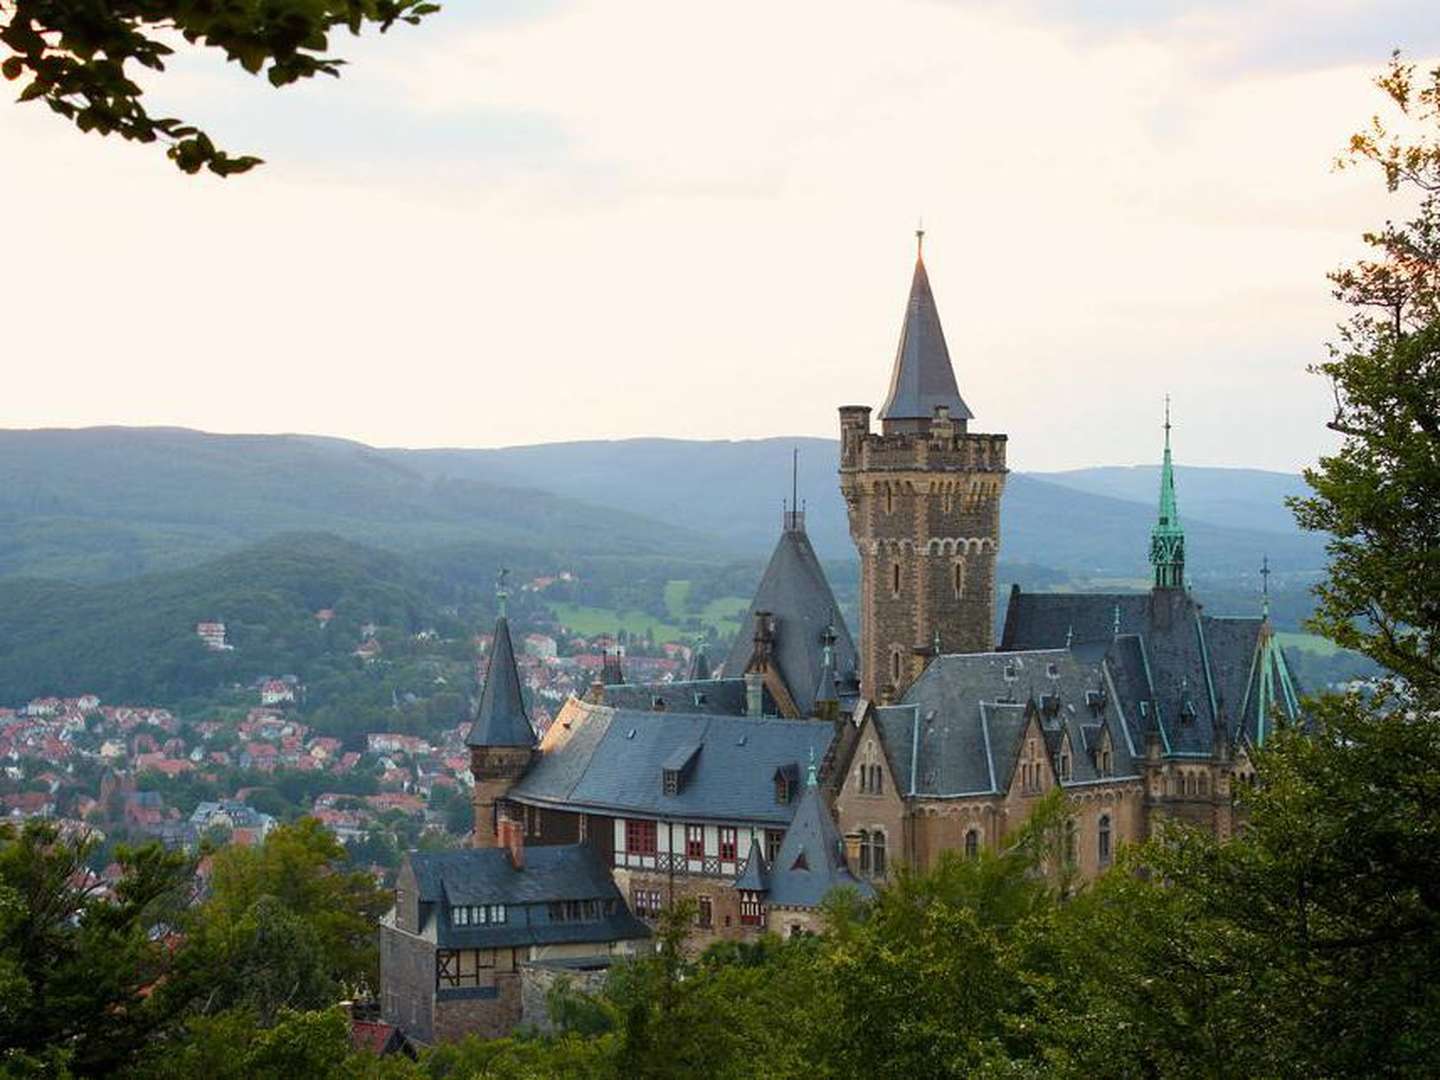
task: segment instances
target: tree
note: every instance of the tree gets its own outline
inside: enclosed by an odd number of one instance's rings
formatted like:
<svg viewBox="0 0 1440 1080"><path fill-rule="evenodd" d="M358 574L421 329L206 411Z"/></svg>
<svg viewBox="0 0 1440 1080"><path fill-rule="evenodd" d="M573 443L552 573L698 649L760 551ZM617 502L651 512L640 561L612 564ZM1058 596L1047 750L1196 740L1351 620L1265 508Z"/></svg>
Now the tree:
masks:
<svg viewBox="0 0 1440 1080"><path fill-rule="evenodd" d="M1304 474L1316 495L1292 503L1302 526L1331 534L1328 578L1319 586L1314 628L1343 646L1358 650L1426 692L1440 687L1440 497L1440 231L1440 67L1421 77L1397 56L1377 83L1416 134L1407 142L1376 117L1369 129L1353 136L1343 165L1373 164L1379 168L1390 191L1419 197L1411 219L1364 235L1375 256L1331 274L1336 296L1355 310L1325 362L1315 368L1333 384L1336 410L1329 426L1343 437L1340 449Z"/></svg>
<svg viewBox="0 0 1440 1080"><path fill-rule="evenodd" d="M374 925L389 903L368 874L349 871L344 847L312 818L277 828L257 847L228 846L214 854L210 896L184 919L185 939L170 977L155 995L170 1014L211 1016L240 1009L261 1025L272 1023L285 1010L322 1008L337 1002L350 987L378 985L378 959Z"/></svg>
<svg viewBox="0 0 1440 1080"><path fill-rule="evenodd" d="M0 1067L11 1067L21 1058L56 1065L64 1061L78 1075L110 1073L132 1060L167 1017L148 1002L149 989L170 970L170 953L166 937L191 893L191 866L183 857L165 852L156 845L115 851L123 872L112 896L100 896L85 867L93 840L62 835L53 824L33 820L20 829L0 825L0 1003Z"/></svg>
<svg viewBox="0 0 1440 1080"><path fill-rule="evenodd" d="M320 74L338 76L343 61L328 54L330 32L340 27L358 35L367 25L385 31L398 21L413 24L439 7L424 0L268 0L263 4L219 4L203 0L0 0L0 42L9 52L0 67L5 79L23 82L19 101L39 100L83 130L145 143L165 142L170 159L188 174L204 168L223 176L246 171L261 162L256 156L233 156L216 147L206 133L176 118L151 116L143 101L144 92L126 69L131 63L158 73L174 50L162 38L177 33L189 44L216 50L251 74L264 74L272 86L280 87Z"/></svg>

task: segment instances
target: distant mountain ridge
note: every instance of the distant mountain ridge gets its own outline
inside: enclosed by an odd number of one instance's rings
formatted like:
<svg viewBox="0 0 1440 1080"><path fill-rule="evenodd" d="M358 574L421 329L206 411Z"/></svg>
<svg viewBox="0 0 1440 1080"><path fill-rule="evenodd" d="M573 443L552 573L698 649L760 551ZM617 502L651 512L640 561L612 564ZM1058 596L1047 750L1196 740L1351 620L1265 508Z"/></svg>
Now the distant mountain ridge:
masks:
<svg viewBox="0 0 1440 1080"><path fill-rule="evenodd" d="M408 553L477 545L490 555L676 557L722 560L762 556L773 545L790 487L791 450L800 449L798 485L813 543L823 559L854 558L836 478L838 442L814 438L776 438L730 442L647 439L547 444L496 449L380 449L347 440L306 435L216 435L176 428L95 428L0 432L0 575L98 582L189 566L285 531L323 530L366 544ZM1143 577L1156 486L1154 466L1011 475L1002 510L1002 559L1094 577ZM1283 497L1304 489L1299 477L1253 470L1181 469L1177 473L1181 515L1187 529L1192 573L1199 579L1251 574L1263 555L1282 573L1310 573L1324 565L1322 538L1299 532L1283 507Z"/></svg>

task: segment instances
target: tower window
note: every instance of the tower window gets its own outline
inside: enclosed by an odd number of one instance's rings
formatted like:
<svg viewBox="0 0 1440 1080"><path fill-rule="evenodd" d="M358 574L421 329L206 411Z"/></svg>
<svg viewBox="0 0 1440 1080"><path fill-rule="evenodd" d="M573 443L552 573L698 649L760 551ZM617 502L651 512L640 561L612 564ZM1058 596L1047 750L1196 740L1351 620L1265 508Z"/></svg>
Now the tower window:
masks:
<svg viewBox="0 0 1440 1080"><path fill-rule="evenodd" d="M892 652L892 681L898 685L901 677L901 655L898 649Z"/></svg>
<svg viewBox="0 0 1440 1080"><path fill-rule="evenodd" d="M901 588L901 566L899 562L892 563L892 592L895 596L899 595Z"/></svg>
<svg viewBox="0 0 1440 1080"><path fill-rule="evenodd" d="M963 562L957 561L953 567L952 573L953 581L952 580L954 597L958 599L962 597L965 589L965 575Z"/></svg>
<svg viewBox="0 0 1440 1080"><path fill-rule="evenodd" d="M974 859L978 857L979 851L980 837L978 829L972 828L965 833L964 849L966 858L970 859Z"/></svg>
<svg viewBox="0 0 1440 1080"><path fill-rule="evenodd" d="M887 485L886 490L886 513L893 513L894 509L894 495L893 488Z"/></svg>
<svg viewBox="0 0 1440 1080"><path fill-rule="evenodd" d="M1101 866L1108 865L1111 859L1112 846L1111 841L1111 820L1108 813L1100 816L1097 841L1097 853Z"/></svg>

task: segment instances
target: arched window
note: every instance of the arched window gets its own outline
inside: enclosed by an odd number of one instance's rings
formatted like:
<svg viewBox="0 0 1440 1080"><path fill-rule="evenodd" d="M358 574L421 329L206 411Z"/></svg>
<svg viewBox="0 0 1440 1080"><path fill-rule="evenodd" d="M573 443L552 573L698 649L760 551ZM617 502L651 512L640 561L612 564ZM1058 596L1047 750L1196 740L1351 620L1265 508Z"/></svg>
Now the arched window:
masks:
<svg viewBox="0 0 1440 1080"><path fill-rule="evenodd" d="M894 509L894 495L893 488L887 485L886 490L886 509L887 513L893 513Z"/></svg>
<svg viewBox="0 0 1440 1080"><path fill-rule="evenodd" d="M877 829L872 835L872 844L873 850L871 863L873 877L884 877L886 870L886 838L884 832Z"/></svg>
<svg viewBox="0 0 1440 1080"><path fill-rule="evenodd" d="M965 833L964 849L966 858L973 859L978 857L980 838L978 829L972 827Z"/></svg>
<svg viewBox="0 0 1440 1080"><path fill-rule="evenodd" d="M953 587L954 597L957 599L961 598L964 592L965 579L963 562L958 561L953 564Z"/></svg>
<svg viewBox="0 0 1440 1080"><path fill-rule="evenodd" d="M861 874L868 876L871 871L871 845L869 833L862 828L859 832L860 848L860 865L859 869Z"/></svg>
<svg viewBox="0 0 1440 1080"><path fill-rule="evenodd" d="M1059 757L1059 779L1063 781L1069 781L1071 777L1071 761L1068 741L1062 745Z"/></svg>
<svg viewBox="0 0 1440 1080"><path fill-rule="evenodd" d="M1112 848L1111 819L1108 814L1102 814L1099 821L1097 844L1097 852L1100 865L1108 865L1110 861Z"/></svg>
<svg viewBox="0 0 1440 1080"><path fill-rule="evenodd" d="M879 793L883 792L883 779L881 767L878 764L871 766L872 772L870 788L872 793Z"/></svg>
<svg viewBox="0 0 1440 1080"><path fill-rule="evenodd" d="M892 564L892 591L897 597L901 589L901 566L898 561Z"/></svg>
<svg viewBox="0 0 1440 1080"><path fill-rule="evenodd" d="M1198 792L1200 796L1205 797L1209 795L1209 781L1208 774L1202 773L1199 777L1199 783Z"/></svg>
<svg viewBox="0 0 1440 1080"><path fill-rule="evenodd" d="M901 675L901 656L899 650L892 651L892 681L898 685Z"/></svg>

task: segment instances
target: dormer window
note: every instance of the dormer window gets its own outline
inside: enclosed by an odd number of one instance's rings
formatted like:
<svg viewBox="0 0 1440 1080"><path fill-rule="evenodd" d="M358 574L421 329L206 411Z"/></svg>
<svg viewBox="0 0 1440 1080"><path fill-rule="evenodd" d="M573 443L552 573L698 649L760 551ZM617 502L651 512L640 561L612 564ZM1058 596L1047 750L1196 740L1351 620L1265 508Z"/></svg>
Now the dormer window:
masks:
<svg viewBox="0 0 1440 1080"><path fill-rule="evenodd" d="M798 769L794 764L782 766L776 769L773 778L776 804L787 805L797 797L799 786L799 778Z"/></svg>
<svg viewBox="0 0 1440 1080"><path fill-rule="evenodd" d="M1071 778L1071 756L1069 743L1067 738L1062 744L1059 755L1059 768L1058 766L1059 779L1064 782L1068 782Z"/></svg>
<svg viewBox="0 0 1440 1080"><path fill-rule="evenodd" d="M502 904L494 905L453 905L450 910L451 925L457 927L479 926L504 924L507 920L506 906Z"/></svg>
<svg viewBox="0 0 1440 1080"><path fill-rule="evenodd" d="M662 771L662 781L663 793L667 796L674 796L678 795L680 787L680 778L679 771L675 769L667 768Z"/></svg>

